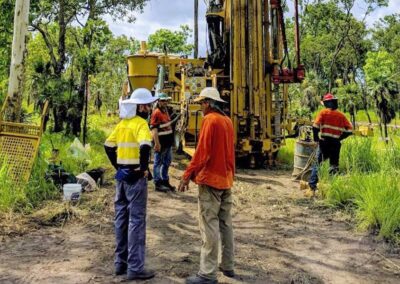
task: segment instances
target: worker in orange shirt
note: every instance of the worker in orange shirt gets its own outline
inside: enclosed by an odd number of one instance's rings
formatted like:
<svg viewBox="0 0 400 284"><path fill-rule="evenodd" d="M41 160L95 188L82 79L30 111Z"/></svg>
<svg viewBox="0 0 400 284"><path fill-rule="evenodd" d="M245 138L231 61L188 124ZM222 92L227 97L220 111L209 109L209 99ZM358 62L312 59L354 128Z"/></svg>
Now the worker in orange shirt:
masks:
<svg viewBox="0 0 400 284"><path fill-rule="evenodd" d="M199 185L199 225L203 243L201 249L200 268L197 274L186 279L186 283L217 283L219 235L222 243L222 258L218 268L228 277L234 277L234 246L231 211L232 203L232 195L231 191L235 170L234 132L232 122L228 116L224 114L218 104L220 102L224 103L217 89L207 86L194 101L200 103L204 116L201 127L197 147L190 163L183 174L178 190L182 192L188 190L190 179Z"/></svg>
<svg viewBox="0 0 400 284"><path fill-rule="evenodd" d="M327 93L323 98L322 102L325 107L317 116L313 124L313 129L314 141L319 143L317 151L317 163L313 166L311 175L309 181L309 187L314 193L317 189L318 177L318 166L323 161L329 159L330 167L330 173L333 174L337 173L339 168L339 160L341 144L341 141L352 134L352 126L344 114L337 110L338 106L337 99L331 93Z"/></svg>

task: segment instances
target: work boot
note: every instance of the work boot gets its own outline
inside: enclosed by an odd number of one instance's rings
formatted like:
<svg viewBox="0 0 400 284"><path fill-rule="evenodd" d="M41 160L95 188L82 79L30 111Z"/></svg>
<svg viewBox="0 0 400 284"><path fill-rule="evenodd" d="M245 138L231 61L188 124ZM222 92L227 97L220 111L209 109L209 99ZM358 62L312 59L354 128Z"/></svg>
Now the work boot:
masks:
<svg viewBox="0 0 400 284"><path fill-rule="evenodd" d="M216 284L219 282L215 279L209 279L201 276L197 274L198 275L196 275L186 278L186 284Z"/></svg>
<svg viewBox="0 0 400 284"><path fill-rule="evenodd" d="M317 197L318 190L316 189L318 188L312 189L313 188L308 188L305 192L304 194L306 198L307 197L313 198Z"/></svg>
<svg viewBox="0 0 400 284"><path fill-rule="evenodd" d="M174 192L176 191L176 187L170 184L169 181L170 180L163 180L162 182L164 186L168 187L170 191Z"/></svg>
<svg viewBox="0 0 400 284"><path fill-rule="evenodd" d="M235 276L234 270L225 270L220 267L219 268L219 269L223 274L224 275L227 277L234 278Z"/></svg>
<svg viewBox="0 0 400 284"><path fill-rule="evenodd" d="M166 193L167 192L170 190L168 186L167 188L167 186L163 184L163 181L159 181L155 183L155 190L157 191Z"/></svg>
<svg viewBox="0 0 400 284"><path fill-rule="evenodd" d="M145 269L141 272L137 273L132 273L128 272L127 276L127 280L145 280L153 278L155 276L155 272L151 270Z"/></svg>
<svg viewBox="0 0 400 284"><path fill-rule="evenodd" d="M125 265L116 265L115 268L115 275L119 276L120 275L125 275L127 272L127 266Z"/></svg>

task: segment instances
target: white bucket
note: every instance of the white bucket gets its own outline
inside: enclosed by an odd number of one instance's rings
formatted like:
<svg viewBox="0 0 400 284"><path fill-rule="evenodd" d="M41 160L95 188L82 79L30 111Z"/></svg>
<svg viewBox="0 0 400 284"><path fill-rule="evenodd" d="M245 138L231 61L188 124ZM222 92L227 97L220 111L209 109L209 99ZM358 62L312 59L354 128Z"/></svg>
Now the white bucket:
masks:
<svg viewBox="0 0 400 284"><path fill-rule="evenodd" d="M82 190L82 185L80 184L70 183L68 184L64 184L63 189L64 196L64 200L69 201L74 201L79 200Z"/></svg>

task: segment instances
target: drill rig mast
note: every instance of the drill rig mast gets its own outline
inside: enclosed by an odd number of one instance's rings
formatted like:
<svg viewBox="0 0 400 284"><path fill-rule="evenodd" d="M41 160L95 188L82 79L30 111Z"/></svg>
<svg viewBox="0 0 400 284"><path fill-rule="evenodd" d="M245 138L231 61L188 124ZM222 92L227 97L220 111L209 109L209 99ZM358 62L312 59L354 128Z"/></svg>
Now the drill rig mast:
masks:
<svg viewBox="0 0 400 284"><path fill-rule="evenodd" d="M128 57L129 79L132 89L143 87L151 89L156 81L156 92L165 92L171 96L176 109L182 114L175 130L177 146L182 145L183 150L191 155L195 149L202 118L200 114L200 106L192 102L206 86L217 87L223 99L229 103L221 107L232 118L235 134L236 156L250 162L250 166L262 165L266 160L272 163L277 152L284 141L286 128L289 130L287 84L301 82L304 77L304 69L300 62L297 11L297 0L295 0L296 22L296 68L292 68L288 51L281 0L210 0L206 14L209 49L206 59L185 59L164 54L154 54L147 52L144 47L139 54ZM287 61L287 67L282 66Z"/></svg>
<svg viewBox="0 0 400 284"><path fill-rule="evenodd" d="M304 77L304 68L300 63L297 15L297 1L295 1L296 19L296 47L297 67L292 69L289 57L284 22L283 11L280 0L215 0L210 2L206 16L208 26L210 51L207 60L213 70L215 86L219 89L224 99L230 103L229 113L233 121L236 135L235 139L237 157L250 157L251 161L258 163L267 159L271 161L273 155L280 147L284 138L286 128L288 123L287 94L287 84L301 82ZM288 61L288 68L283 67L284 61Z"/></svg>

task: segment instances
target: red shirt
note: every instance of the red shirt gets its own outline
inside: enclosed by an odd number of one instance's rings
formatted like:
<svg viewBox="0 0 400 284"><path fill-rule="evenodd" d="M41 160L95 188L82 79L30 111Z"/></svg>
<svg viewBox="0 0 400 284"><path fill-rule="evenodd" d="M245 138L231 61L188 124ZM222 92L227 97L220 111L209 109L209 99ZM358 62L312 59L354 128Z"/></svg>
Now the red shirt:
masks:
<svg viewBox="0 0 400 284"><path fill-rule="evenodd" d="M344 132L352 132L352 126L343 113L339 112L339 111L326 108L321 111L317 116L314 122L313 127L320 129L321 133L321 137L329 137L338 139L342 134Z"/></svg>
<svg viewBox="0 0 400 284"><path fill-rule="evenodd" d="M158 129L158 133L159 139L161 146L166 147L171 147L173 143L173 132L171 124L171 120L169 115L167 111L163 112L160 108L156 108L152 113L150 123L150 127L151 129L156 128Z"/></svg>
<svg viewBox="0 0 400 284"><path fill-rule="evenodd" d="M229 117L223 115L217 112L210 112L204 116L199 136L199 141L195 152L189 165L184 173L183 178L186 180L190 178L197 184L202 184L210 186L214 188L223 190L232 188L235 168L234 130L232 122Z"/></svg>

